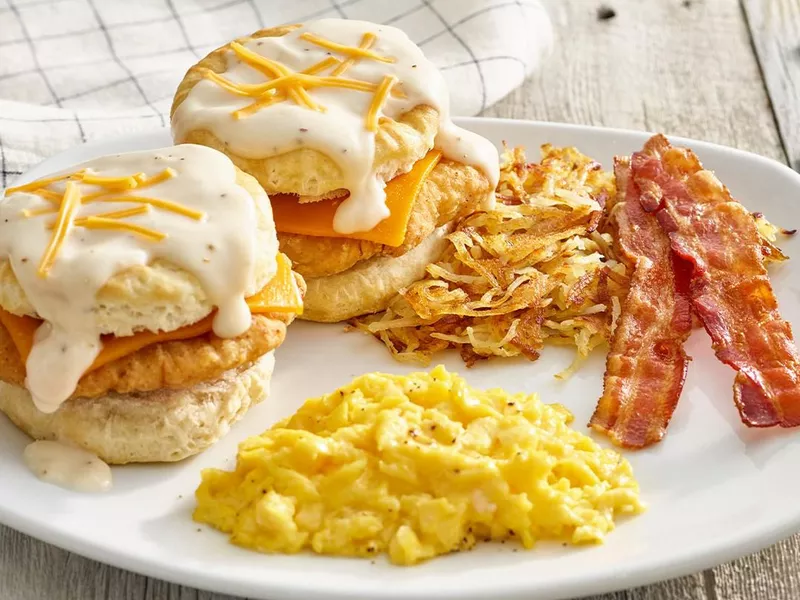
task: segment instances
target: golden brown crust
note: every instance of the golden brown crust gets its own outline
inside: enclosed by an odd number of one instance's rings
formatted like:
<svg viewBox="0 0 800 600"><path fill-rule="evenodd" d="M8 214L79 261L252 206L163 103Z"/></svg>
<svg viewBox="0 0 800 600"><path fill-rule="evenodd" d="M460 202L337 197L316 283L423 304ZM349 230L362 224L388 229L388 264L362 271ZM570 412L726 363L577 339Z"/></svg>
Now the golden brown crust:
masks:
<svg viewBox="0 0 800 600"><path fill-rule="evenodd" d="M187 388L158 390L151 392L124 394L111 393L97 398L80 398L67 401L55 413L43 413L36 409L29 392L24 388L0 381L0 411L6 414L12 422L31 437L38 440L55 440L85 449L111 465L141 462L174 462L203 451L227 433L232 425L244 416L248 409L268 397L274 362L274 353L268 353L254 362L223 373L220 378Z"/></svg>
<svg viewBox="0 0 800 600"><path fill-rule="evenodd" d="M437 261L449 244L446 238L453 225L446 225L436 230L412 250L398 257L383 256L360 262L349 270L332 276L308 279L302 319L311 321L324 322L345 321L354 317L384 310L400 290L423 278L428 265Z"/></svg>
<svg viewBox="0 0 800 600"><path fill-rule="evenodd" d="M252 362L278 347L284 340L287 326L295 316L283 313L253 314L251 328L240 337L228 339L219 338L211 333L191 339L158 343L144 348L105 365L85 375L70 398L95 398L112 392L123 394L168 389L187 388L199 383L216 380L225 372ZM22 387L25 379L25 366L6 329L0 324L0 380Z"/></svg>
<svg viewBox="0 0 800 600"><path fill-rule="evenodd" d="M432 234L437 228L477 210L491 192L490 183L483 173L472 167L448 160L442 160L436 166L425 181L412 210L405 239L400 247L392 247L368 241L326 237L314 237L297 234L278 233L280 248L293 262L293 268L305 277L312 278L325 277L346 271L359 262L381 255L398 257L408 252Z"/></svg>
<svg viewBox="0 0 800 600"><path fill-rule="evenodd" d="M289 193L303 196L305 202L341 196L346 193L343 173L334 160L318 151L304 148L264 157L247 157L239 155L211 131L201 128L183 132L181 127L173 127L177 143L190 143L208 146L226 154L239 168L255 177L267 193ZM393 119L381 120L376 134L373 170L377 176L385 181L406 172L433 147L434 139L439 127L439 112L430 106L420 105ZM176 112L194 87L205 78L203 71L209 70L222 74L226 71L229 43L210 53L187 71L174 96L170 114L173 124L177 123ZM244 43L252 39L283 36L301 25L288 25L258 31L235 41Z"/></svg>

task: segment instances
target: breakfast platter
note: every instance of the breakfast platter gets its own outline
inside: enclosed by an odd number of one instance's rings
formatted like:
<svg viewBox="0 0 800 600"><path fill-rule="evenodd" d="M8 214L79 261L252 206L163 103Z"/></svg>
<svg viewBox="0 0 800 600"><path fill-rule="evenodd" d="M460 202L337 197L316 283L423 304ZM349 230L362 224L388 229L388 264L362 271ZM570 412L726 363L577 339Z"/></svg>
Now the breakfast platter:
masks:
<svg viewBox="0 0 800 600"><path fill-rule="evenodd" d="M447 91L419 49L393 28L327 19L298 28L279 28L231 42L191 68L176 92L171 130L89 143L48 159L12 183L0 207L0 412L0 523L93 559L177 583L224 593L267 599L535 598L557 600L627 588L700 570L762 548L800 530L799 483L791 474L800 457L800 360L790 331L800 328L799 174L769 159L704 142L656 134L560 124L448 116Z"/></svg>
<svg viewBox="0 0 800 600"><path fill-rule="evenodd" d="M518 551L512 544L487 546L417 566L410 572L384 562L310 556L261 556L230 545L224 537L190 520L201 469L208 467L229 468L238 443L293 412L303 401L344 384L357 375L372 371L407 373L417 369L397 363L370 337L332 325L297 323L279 353L270 402L258 406L214 447L197 457L175 465L142 465L116 470L113 490L101 496L79 495L53 487L45 488L25 467L21 454L29 439L6 420L0 421L0 522L44 540L103 562L195 587L260 598L490 598L565 598L634 586L703 569L771 544L800 529L799 482L789 475L800 458L800 439L789 430L776 432L744 429L728 399L730 384L726 368L715 361L708 342L698 331L689 341L688 350L692 357L684 400L676 412L668 436L660 446L628 455L649 508L645 514L621 524L602 546L577 549L544 544L533 552ZM545 402L561 402L574 412L578 423L588 421L602 387L603 357L599 350L566 382L552 378L572 360L572 350L549 346L534 365L521 359L499 364L481 364L463 374L474 387L502 386L511 391L537 391ZM740 198L747 198L750 207L789 224L800 222L800 176L775 162L740 151L694 141L688 142ZM458 123L494 141L535 148L544 143L576 146L606 165L614 155L639 147L649 137L645 133L555 124L485 119L460 119ZM25 176L29 181L66 166L106 154L163 147L169 143L168 132L85 145L42 164ZM772 272L779 302L794 328L800 327L800 272L792 260ZM791 239L782 247L789 256L800 254L800 242ZM449 370L462 370L458 356L441 357Z"/></svg>

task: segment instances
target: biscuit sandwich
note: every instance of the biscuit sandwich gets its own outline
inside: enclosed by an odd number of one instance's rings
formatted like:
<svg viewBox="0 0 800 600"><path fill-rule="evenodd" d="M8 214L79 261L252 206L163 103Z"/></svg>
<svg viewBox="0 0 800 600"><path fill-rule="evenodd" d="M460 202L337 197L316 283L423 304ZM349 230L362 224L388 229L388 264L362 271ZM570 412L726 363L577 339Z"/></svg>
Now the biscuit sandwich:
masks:
<svg viewBox="0 0 800 600"><path fill-rule="evenodd" d="M303 319L332 322L383 310L397 291L422 277L427 266L441 255L454 221L467 214L492 207L498 175L498 152L490 141L454 125L449 116L449 94L442 75L402 30L361 21L328 19L264 30L215 50L190 69L177 89L170 116L175 143L204 144L225 153L237 166L255 177L270 196L281 248L308 282Z"/></svg>
<svg viewBox="0 0 800 600"><path fill-rule="evenodd" d="M279 249L270 204L261 186L220 153L203 145L180 146L102 157L27 184L9 188L0 202L0 410L34 439L58 440L86 449L109 463L177 461L206 449L267 394L274 363L273 352L283 342L287 327L301 310L305 284Z"/></svg>

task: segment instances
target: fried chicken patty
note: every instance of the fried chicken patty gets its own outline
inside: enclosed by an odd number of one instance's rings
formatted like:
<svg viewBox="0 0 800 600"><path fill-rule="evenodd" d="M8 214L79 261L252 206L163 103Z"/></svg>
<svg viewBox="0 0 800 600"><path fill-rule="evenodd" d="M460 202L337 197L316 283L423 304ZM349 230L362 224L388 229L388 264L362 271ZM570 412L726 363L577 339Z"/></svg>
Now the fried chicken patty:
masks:
<svg viewBox="0 0 800 600"><path fill-rule="evenodd" d="M285 338L286 328L294 319L294 315L286 313L253 314L251 326L244 334L235 338L220 338L210 332L201 336L184 340L160 342L146 347L102 366L84 375L70 398L94 398L113 392L123 394L168 389L187 388L199 383L217 379L227 371L251 363L279 346ZM25 365L6 328L0 325L0 380L24 388L26 370Z"/></svg>
<svg viewBox="0 0 800 600"><path fill-rule="evenodd" d="M488 195L492 193L489 180L482 172L470 166L448 160L441 160L427 177L413 206L403 244L397 248L369 241L341 238L311 236L278 232L280 250L292 260L294 270L306 277L312 278L329 276L346 271L358 263L376 256L402 256L426 239L438 228L456 219L480 209Z"/></svg>

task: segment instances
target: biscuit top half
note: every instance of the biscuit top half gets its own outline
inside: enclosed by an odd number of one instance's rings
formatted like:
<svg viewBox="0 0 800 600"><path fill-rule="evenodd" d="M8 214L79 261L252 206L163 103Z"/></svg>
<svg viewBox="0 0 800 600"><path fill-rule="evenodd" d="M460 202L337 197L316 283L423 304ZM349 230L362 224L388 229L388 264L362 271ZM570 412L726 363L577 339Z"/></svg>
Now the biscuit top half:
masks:
<svg viewBox="0 0 800 600"><path fill-rule="evenodd" d="M299 194L301 202L350 193L348 198L338 206L332 228L343 234L370 230L389 215L384 190L385 182L408 171L434 147L448 159L480 168L495 188L498 175L498 153L488 140L454 125L450 119L449 93L441 73L400 29L362 21L326 19L261 31L217 49L188 72L176 94L172 110L172 130L176 141L203 142L223 150L242 166L257 164L250 169L269 193Z"/></svg>
<svg viewBox="0 0 800 600"><path fill-rule="evenodd" d="M70 393L103 348L102 336L130 336L140 332L169 332L210 317L213 331L221 337L236 337L250 328L251 314L247 298L268 286L278 272L277 239L267 196L253 178L239 171L225 155L205 146L183 145L168 148L106 156L36 181L8 189L0 204L0 305L4 314L31 321L41 319L26 361L28 387L41 411L53 411Z"/></svg>

